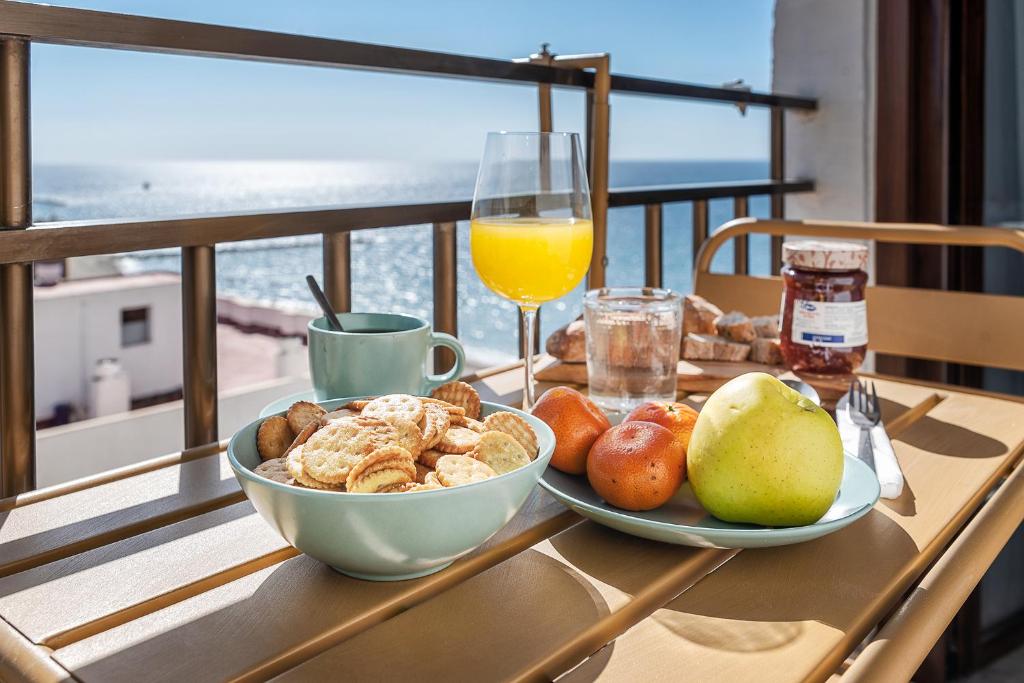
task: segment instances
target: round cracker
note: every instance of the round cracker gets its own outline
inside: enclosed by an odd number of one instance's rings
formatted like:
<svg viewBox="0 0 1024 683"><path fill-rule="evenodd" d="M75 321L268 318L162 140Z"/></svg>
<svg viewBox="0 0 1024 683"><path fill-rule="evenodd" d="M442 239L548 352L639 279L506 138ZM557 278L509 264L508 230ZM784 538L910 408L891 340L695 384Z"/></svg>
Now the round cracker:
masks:
<svg viewBox="0 0 1024 683"><path fill-rule="evenodd" d="M445 453L460 454L466 453L473 449L479 441L480 435L468 428L455 426L448 429L436 445L436 449Z"/></svg>
<svg viewBox="0 0 1024 683"><path fill-rule="evenodd" d="M405 492L412 492L432 490L442 489L445 487L434 477L432 482L416 483L409 487Z"/></svg>
<svg viewBox="0 0 1024 683"><path fill-rule="evenodd" d="M489 431L481 435L479 443L469 454L473 458L488 465L499 475L509 472L529 464L531 460L523 446L513 437L505 433L497 431Z"/></svg>
<svg viewBox="0 0 1024 683"><path fill-rule="evenodd" d="M432 467L429 467L419 462L414 463L416 474L414 481L417 483L423 483L426 476L430 473L434 471Z"/></svg>
<svg viewBox="0 0 1024 683"><path fill-rule="evenodd" d="M463 415L461 416L451 416L451 424L455 426L461 426L481 434L487 430L483 422Z"/></svg>
<svg viewBox="0 0 1024 683"><path fill-rule="evenodd" d="M295 437L302 432L310 422L319 422L320 418L327 412L317 404L307 401L299 401L292 404L287 413L286 417L288 425Z"/></svg>
<svg viewBox="0 0 1024 683"><path fill-rule="evenodd" d="M423 435L420 429L416 424L409 420L399 417L392 416L384 419L396 430L395 444L404 448L411 453L414 460L423 449Z"/></svg>
<svg viewBox="0 0 1024 683"><path fill-rule="evenodd" d="M536 458L539 448L536 433L526 420L512 412L500 411L487 416L483 422L484 429L500 432L508 435L515 439L523 448L531 461Z"/></svg>
<svg viewBox="0 0 1024 683"><path fill-rule="evenodd" d="M316 432L321 426L319 420L315 420L308 423L305 427L295 438L286 451L285 455L286 455L299 446L304 444L312 434Z"/></svg>
<svg viewBox="0 0 1024 683"><path fill-rule="evenodd" d="M294 438L286 418L281 416L270 416L263 421L257 431L257 450L262 460L267 460L279 458L285 455Z"/></svg>
<svg viewBox="0 0 1024 683"><path fill-rule="evenodd" d="M496 476L495 471L488 465L473 458L464 455L450 454L439 459L437 463L436 476L440 483L446 487L450 487L477 482Z"/></svg>
<svg viewBox="0 0 1024 683"><path fill-rule="evenodd" d="M395 444L398 439L398 433L392 424L384 420L359 416L342 418L333 421L313 434L303 447L304 472L318 481L330 484L339 484L346 480L351 469L365 457L381 447Z"/></svg>
<svg viewBox="0 0 1024 683"><path fill-rule="evenodd" d="M299 446L288 454L284 460L287 471L298 485L308 488L324 490L333 490L338 491L343 490L343 486L323 483L308 475L305 469L305 462L303 454L304 446Z"/></svg>
<svg viewBox="0 0 1024 683"><path fill-rule="evenodd" d="M345 408L340 408L333 411L325 413L320 419L321 426L326 426L330 421L344 417L357 416L360 412Z"/></svg>
<svg viewBox="0 0 1024 683"><path fill-rule="evenodd" d="M417 424L424 416L424 407L420 400L416 397L406 394L390 394L369 401L362 409L362 415L384 419L393 418L402 418Z"/></svg>
<svg viewBox="0 0 1024 683"><path fill-rule="evenodd" d="M480 417L480 400L478 392L468 383L460 381L452 381L433 390L431 396L464 409L466 416L476 419Z"/></svg>
<svg viewBox="0 0 1024 683"><path fill-rule="evenodd" d="M431 468L435 467L438 459L447 454L445 452L434 449L426 449L420 453L418 457L418 462L427 467Z"/></svg>
<svg viewBox="0 0 1024 683"><path fill-rule="evenodd" d="M421 402L425 405L431 403L441 406L453 417L460 416L465 416L466 412L464 408L457 406L440 399L432 397L419 397Z"/></svg>
<svg viewBox="0 0 1024 683"><path fill-rule="evenodd" d="M286 466L283 458L275 458L263 462L253 470L257 474L272 481L288 484L294 484L294 479L289 472Z"/></svg>
<svg viewBox="0 0 1024 683"><path fill-rule="evenodd" d="M423 441L422 448L427 449L434 448L451 425L451 419L449 413L441 405L433 403L423 403L424 411L424 416L420 423L423 436Z"/></svg>
<svg viewBox="0 0 1024 683"><path fill-rule="evenodd" d="M413 490L420 485L415 482L403 482L395 484L388 485L376 491L378 493L405 493Z"/></svg>
<svg viewBox="0 0 1024 683"><path fill-rule="evenodd" d="M360 493L374 493L401 484L412 483L416 474L413 457L408 451L400 446L390 445L375 451L350 470L346 483L346 488L349 492Z"/></svg>

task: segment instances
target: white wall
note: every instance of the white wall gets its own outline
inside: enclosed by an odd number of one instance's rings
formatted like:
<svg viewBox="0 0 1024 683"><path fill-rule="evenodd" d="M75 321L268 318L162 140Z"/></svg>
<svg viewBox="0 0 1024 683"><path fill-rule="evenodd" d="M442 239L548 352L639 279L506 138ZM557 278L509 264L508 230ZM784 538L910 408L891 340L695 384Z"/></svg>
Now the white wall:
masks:
<svg viewBox="0 0 1024 683"><path fill-rule="evenodd" d="M875 49L876 23L876 0L777 0L775 10L773 80L773 91L818 98L819 110L809 113L787 112L786 117L786 176L813 178L817 183L815 193L789 195L786 199L786 218L821 218L855 220L874 220Z"/></svg>
<svg viewBox="0 0 1024 683"><path fill-rule="evenodd" d="M183 406L181 400L139 410L82 421L39 431L37 439L37 485L44 487L181 450L183 446ZM224 439L255 419L264 406L278 398L310 388L309 379L304 377L288 377L221 393L218 402L219 433Z"/></svg>
<svg viewBox="0 0 1024 683"><path fill-rule="evenodd" d="M114 279L121 282L107 286L101 282L81 281L59 285L55 288L37 288L35 300L36 376L36 408L38 419L52 418L54 405L68 401L78 406L85 414L89 377L97 360L110 357L118 359L130 376L132 398L172 391L181 386L182 347L180 285L176 277L148 277L144 280L135 280L131 277ZM126 347L121 347L121 309L144 306L150 307L150 343Z"/></svg>

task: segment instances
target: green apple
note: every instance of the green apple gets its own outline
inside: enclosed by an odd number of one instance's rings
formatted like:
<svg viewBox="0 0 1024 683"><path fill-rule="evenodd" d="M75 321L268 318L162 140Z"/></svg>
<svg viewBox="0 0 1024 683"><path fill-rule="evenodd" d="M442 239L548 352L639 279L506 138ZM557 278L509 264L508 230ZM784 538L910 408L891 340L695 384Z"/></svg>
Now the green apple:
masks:
<svg viewBox="0 0 1024 683"><path fill-rule="evenodd" d="M701 504L714 516L727 522L746 522L770 526L793 526L810 524L820 519L833 503L841 481L844 464L843 447L836 424L821 407L769 374L754 372L735 377L716 391L706 400L694 427L687 455L687 464L692 490Z"/></svg>

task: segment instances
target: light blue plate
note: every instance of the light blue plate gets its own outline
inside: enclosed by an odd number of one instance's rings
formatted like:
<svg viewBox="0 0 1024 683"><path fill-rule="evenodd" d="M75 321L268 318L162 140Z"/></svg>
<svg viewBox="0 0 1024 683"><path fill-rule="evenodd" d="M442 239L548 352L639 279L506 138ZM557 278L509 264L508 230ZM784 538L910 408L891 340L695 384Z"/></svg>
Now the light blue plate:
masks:
<svg viewBox="0 0 1024 683"><path fill-rule="evenodd" d="M228 445L228 460L243 490L263 519L294 547L352 577L374 580L397 580L419 577L441 570L456 559L474 550L509 522L526 501L551 458L556 440L550 428L536 417L508 407L482 402L482 415L509 410L526 420L537 434L540 452L534 461L508 473L479 482L450 488L398 494L345 493L301 488L265 479L252 471L261 461L256 448L256 433L263 419L254 421L236 433ZM358 397L321 402L330 411ZM293 397L288 397L282 410L290 405Z"/></svg>
<svg viewBox="0 0 1024 683"><path fill-rule="evenodd" d="M836 531L851 524L869 512L879 497L880 490L876 475L862 462L846 453L844 472L839 493L833 505L821 519L811 525L796 527L772 528L755 525L724 522L711 516L697 502L687 482L673 499L659 509L643 512L631 512L612 507L603 501L592 489L584 476L569 475L548 467L540 481L541 486L570 509L601 524L631 535L668 543L700 547L731 548L756 548L786 545L808 541Z"/></svg>

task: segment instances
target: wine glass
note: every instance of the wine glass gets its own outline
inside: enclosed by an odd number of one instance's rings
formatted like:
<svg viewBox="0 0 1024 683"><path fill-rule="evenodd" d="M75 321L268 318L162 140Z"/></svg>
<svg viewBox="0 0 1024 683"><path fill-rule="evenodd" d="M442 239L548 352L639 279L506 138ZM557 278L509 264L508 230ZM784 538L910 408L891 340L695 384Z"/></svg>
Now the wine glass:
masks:
<svg viewBox="0 0 1024 683"><path fill-rule="evenodd" d="M489 289L518 304L522 321L522 352L525 362L524 411L534 405L533 366L533 343L537 312L541 304L567 294L582 280L590 265L593 246L593 229L589 190L578 133L527 133L497 132L488 134L479 170L472 207L470 239L473 262L479 276Z"/></svg>

